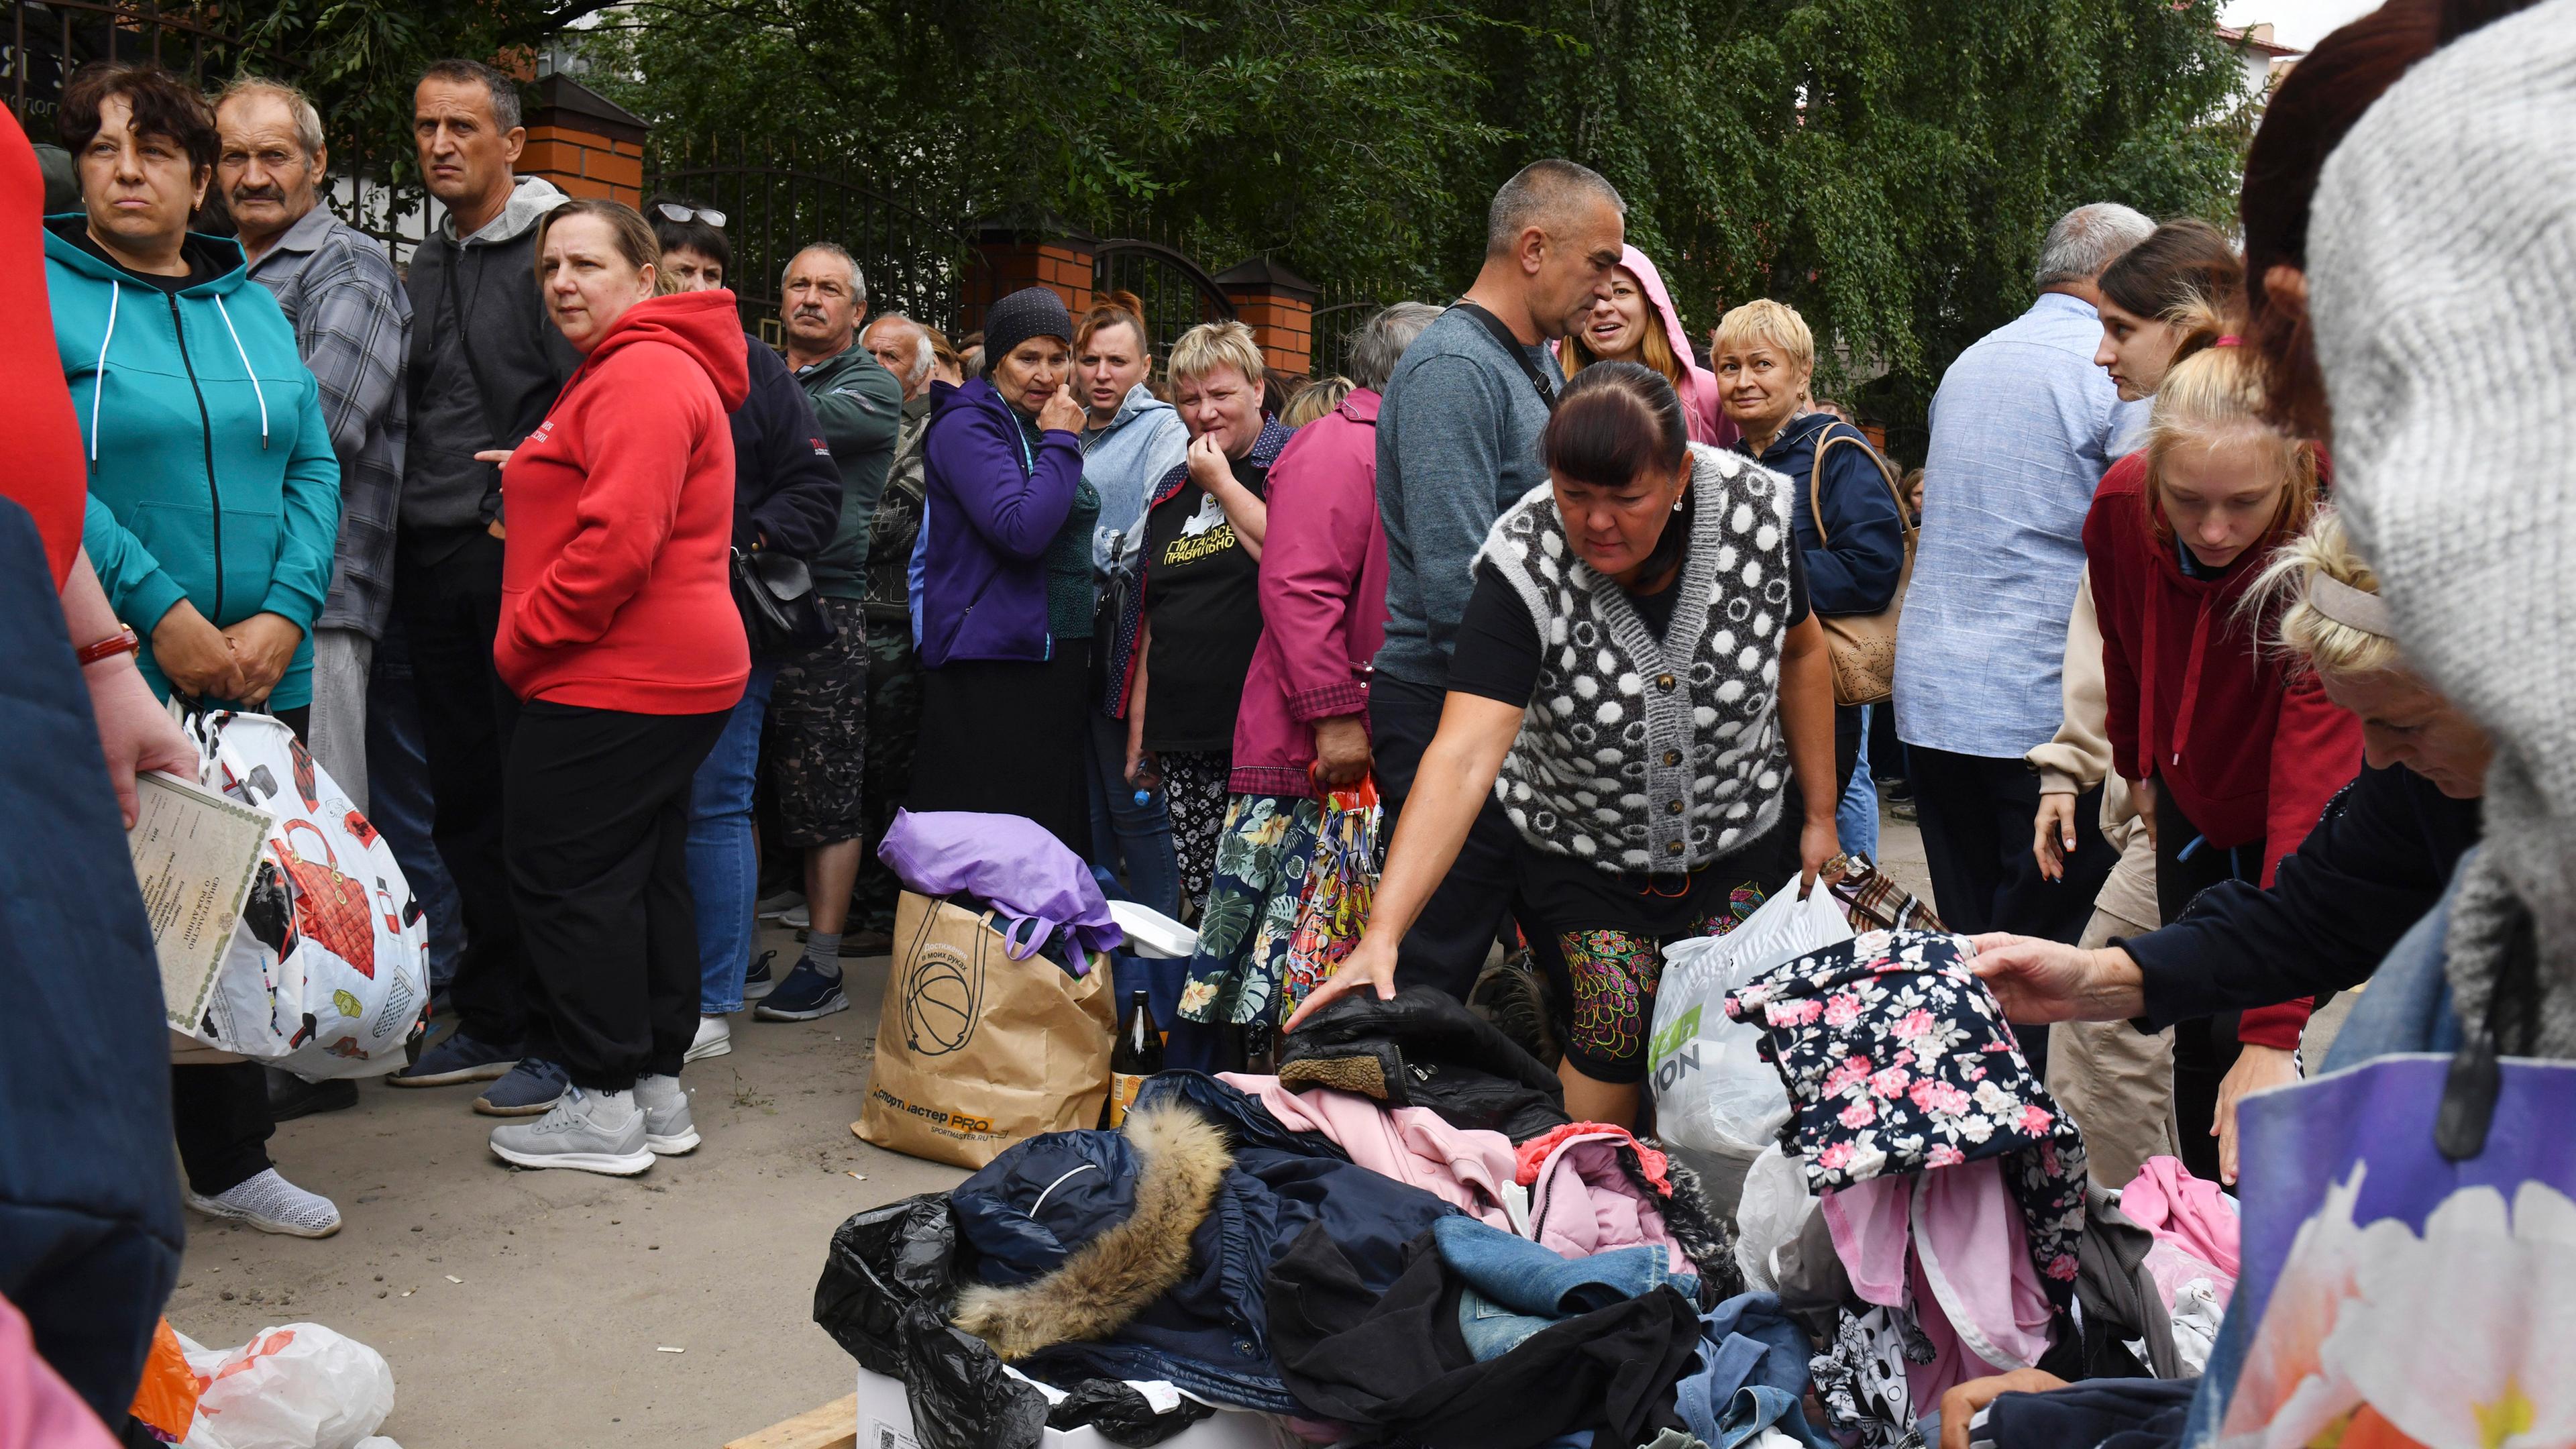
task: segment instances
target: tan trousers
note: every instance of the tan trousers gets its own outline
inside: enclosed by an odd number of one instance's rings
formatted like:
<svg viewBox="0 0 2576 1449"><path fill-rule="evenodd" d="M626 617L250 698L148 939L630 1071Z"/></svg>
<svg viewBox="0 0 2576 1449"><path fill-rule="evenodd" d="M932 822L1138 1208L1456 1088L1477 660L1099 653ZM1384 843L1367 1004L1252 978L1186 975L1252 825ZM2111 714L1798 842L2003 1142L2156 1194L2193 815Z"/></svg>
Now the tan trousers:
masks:
<svg viewBox="0 0 2576 1449"><path fill-rule="evenodd" d="M2090 1176L2101 1186L2118 1189L2134 1179L2147 1157L2179 1154L2179 1130L2173 1103L2172 1030L2148 1035L2124 1022L2059 1022L2050 1030L2047 1088L2083 1134ZM2096 903L2096 910L2078 944L2086 950L2107 945L2112 937L2143 934L2155 924L2154 853L2142 829L2135 829Z"/></svg>

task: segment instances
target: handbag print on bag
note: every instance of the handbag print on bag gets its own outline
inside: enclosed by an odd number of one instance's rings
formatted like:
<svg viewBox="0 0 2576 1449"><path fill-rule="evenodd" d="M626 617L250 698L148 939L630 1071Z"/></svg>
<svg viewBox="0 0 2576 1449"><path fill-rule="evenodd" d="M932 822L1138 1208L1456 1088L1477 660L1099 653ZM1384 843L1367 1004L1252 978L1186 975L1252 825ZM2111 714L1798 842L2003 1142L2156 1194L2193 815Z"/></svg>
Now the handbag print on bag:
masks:
<svg viewBox="0 0 2576 1449"><path fill-rule="evenodd" d="M278 860L296 887L296 923L302 934L336 955L365 978L374 979L375 926L364 886L340 870L329 840L309 819L290 819L276 836ZM299 829L320 843L323 856L319 864L295 850L292 843Z"/></svg>

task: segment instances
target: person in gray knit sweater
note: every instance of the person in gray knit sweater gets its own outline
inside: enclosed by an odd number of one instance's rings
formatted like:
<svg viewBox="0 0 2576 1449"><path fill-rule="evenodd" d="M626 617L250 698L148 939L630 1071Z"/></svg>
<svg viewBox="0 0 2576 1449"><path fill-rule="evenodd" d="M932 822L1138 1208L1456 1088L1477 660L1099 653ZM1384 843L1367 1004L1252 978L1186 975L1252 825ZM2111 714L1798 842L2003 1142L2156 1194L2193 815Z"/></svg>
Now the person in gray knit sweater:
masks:
<svg viewBox="0 0 2576 1449"><path fill-rule="evenodd" d="M1309 997L1290 1028L1331 1000L1370 985L1392 997L1401 941L1459 852L1489 792L1517 832L1518 893L1532 917L1531 945L1570 1010L1560 1074L1575 1119L1622 1124L1635 1121L1664 943L1726 930L1766 894L1794 879L1802 893L1836 850L1831 673L1789 524L1790 481L1739 455L1688 442L1683 408L1668 379L1632 362L1587 366L1567 388L1538 441L1548 479L1502 512L1477 556L1474 589L1457 624L1440 727L1424 754L1363 939L1340 970Z"/></svg>

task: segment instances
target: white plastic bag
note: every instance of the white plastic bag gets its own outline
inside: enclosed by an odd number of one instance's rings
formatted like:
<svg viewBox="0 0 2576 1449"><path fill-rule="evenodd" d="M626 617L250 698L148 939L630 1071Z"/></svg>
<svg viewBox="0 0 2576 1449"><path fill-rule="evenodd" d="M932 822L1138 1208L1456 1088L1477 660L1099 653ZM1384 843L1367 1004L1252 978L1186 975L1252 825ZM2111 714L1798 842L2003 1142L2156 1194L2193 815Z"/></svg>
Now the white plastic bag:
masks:
<svg viewBox="0 0 2576 1449"><path fill-rule="evenodd" d="M388 845L283 723L269 716L216 711L189 724L202 752L201 784L268 813L272 824L251 895L195 1035L201 1041L316 1079L380 1075L401 1067L405 1042L427 999L427 923Z"/></svg>
<svg viewBox="0 0 2576 1449"><path fill-rule="evenodd" d="M1802 901L1794 877L1728 935L1676 943L1665 950L1648 1057L1660 1136L1687 1147L1752 1157L1772 1142L1791 1110L1775 1066L1759 1057L1762 1028L1728 1019L1722 1007L1728 992L1806 953L1853 937L1852 929L1821 884Z"/></svg>
<svg viewBox="0 0 2576 1449"><path fill-rule="evenodd" d="M1808 1191L1802 1159L1787 1155L1775 1141L1754 1161L1746 1173L1736 1216L1737 1229L1736 1256L1749 1288L1759 1291L1777 1291L1774 1256L1780 1247L1795 1239L1818 1202Z"/></svg>
<svg viewBox="0 0 2576 1449"><path fill-rule="evenodd" d="M375 1350L328 1328L309 1322L263 1329L242 1346L229 1351L209 1350L181 1334L181 1345L191 1369L206 1381L191 1428L180 1449L357 1449L391 1413L396 1389L389 1365Z"/></svg>

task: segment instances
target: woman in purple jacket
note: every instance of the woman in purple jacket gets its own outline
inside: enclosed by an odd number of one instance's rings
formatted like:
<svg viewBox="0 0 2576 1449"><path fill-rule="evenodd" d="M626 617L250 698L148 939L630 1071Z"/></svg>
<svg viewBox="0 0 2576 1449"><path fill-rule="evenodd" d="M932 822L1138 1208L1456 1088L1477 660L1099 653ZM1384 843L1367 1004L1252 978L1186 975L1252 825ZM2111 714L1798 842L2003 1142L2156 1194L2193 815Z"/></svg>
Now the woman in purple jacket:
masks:
<svg viewBox="0 0 2576 1449"><path fill-rule="evenodd" d="M984 322L987 374L957 387L935 381L925 443L926 510L916 549L913 619L922 673L921 725L907 803L915 811L960 810L1022 815L1044 826L1080 856L1090 845L1083 767L1086 733L1082 710L1092 624L1091 533L1100 498L1083 479L1080 433L1085 411L1070 393L1072 320L1062 300L1046 287L1030 287L993 303Z"/></svg>

